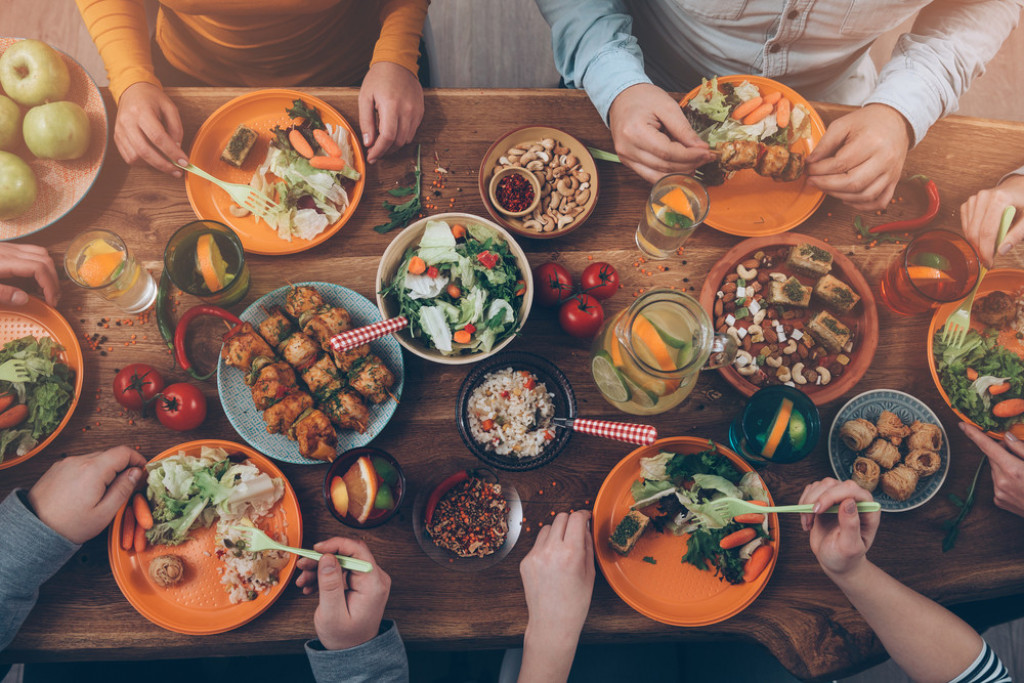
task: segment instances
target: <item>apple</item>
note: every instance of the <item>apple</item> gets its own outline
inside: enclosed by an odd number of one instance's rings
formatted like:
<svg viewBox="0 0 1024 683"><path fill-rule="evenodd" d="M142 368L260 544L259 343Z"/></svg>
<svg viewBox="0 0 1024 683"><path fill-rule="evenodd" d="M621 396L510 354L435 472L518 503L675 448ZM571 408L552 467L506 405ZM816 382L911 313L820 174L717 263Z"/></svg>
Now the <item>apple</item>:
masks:
<svg viewBox="0 0 1024 683"><path fill-rule="evenodd" d="M32 107L51 101L61 100L66 96L70 85L70 76L66 63L61 55L47 44L37 40L22 40L9 47L0 58L0 84L8 96L23 106Z"/></svg>
<svg viewBox="0 0 1024 683"><path fill-rule="evenodd" d="M0 151L0 219L9 219L21 214L28 210L36 199L38 188L35 176L31 168L18 156L8 152Z"/></svg>
<svg viewBox="0 0 1024 683"><path fill-rule="evenodd" d="M27 112L24 118L22 129L25 142L32 154L41 159L68 160L76 159L85 154L89 147L91 134L88 116L79 105L68 101L58 101L34 107Z"/></svg>
<svg viewBox="0 0 1024 683"><path fill-rule="evenodd" d="M19 107L14 101L7 97L0 95L0 150L12 151L20 142L21 138L21 112Z"/></svg>

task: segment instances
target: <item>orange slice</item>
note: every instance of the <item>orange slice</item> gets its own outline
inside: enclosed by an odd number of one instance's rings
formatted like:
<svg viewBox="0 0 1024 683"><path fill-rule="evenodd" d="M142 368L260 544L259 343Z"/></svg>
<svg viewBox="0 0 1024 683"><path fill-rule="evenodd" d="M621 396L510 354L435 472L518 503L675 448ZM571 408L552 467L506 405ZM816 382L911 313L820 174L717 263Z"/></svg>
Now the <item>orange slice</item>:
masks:
<svg viewBox="0 0 1024 683"><path fill-rule="evenodd" d="M348 490L343 478L339 476L335 476L332 480L331 484L330 493L332 503L339 514L344 517L348 516L349 502Z"/></svg>
<svg viewBox="0 0 1024 683"><path fill-rule="evenodd" d="M934 280L951 281L954 279L949 274L937 268L914 265L907 267L907 272L911 280Z"/></svg>
<svg viewBox="0 0 1024 683"><path fill-rule="evenodd" d="M377 475L369 456L361 456L342 477L347 489L349 505L348 510L350 516L360 523L366 522L372 511L378 488Z"/></svg>
<svg viewBox="0 0 1024 683"><path fill-rule="evenodd" d="M792 400L784 397L774 418L764 447L761 454L768 459L773 457L788 427L794 405Z"/></svg>
<svg viewBox="0 0 1024 683"><path fill-rule="evenodd" d="M690 200L684 191L680 187L675 187L660 198L660 202L668 207L676 213L688 217L692 222L695 218Z"/></svg>
<svg viewBox="0 0 1024 683"><path fill-rule="evenodd" d="M86 258L77 271L80 279L90 287L99 287L108 283L117 269L125 259L125 253L115 250L92 254Z"/></svg>
<svg viewBox="0 0 1024 683"><path fill-rule="evenodd" d="M202 276L207 289L213 294L222 290L228 285L227 274L227 266L217 245L212 234L207 233L200 236L197 242L196 251L197 268Z"/></svg>
<svg viewBox="0 0 1024 683"><path fill-rule="evenodd" d="M632 327L632 333L646 348L650 353L658 369L671 372L677 369L675 357L653 324L643 315L636 315ZM680 386L678 381L668 381L666 385L667 392L670 393Z"/></svg>

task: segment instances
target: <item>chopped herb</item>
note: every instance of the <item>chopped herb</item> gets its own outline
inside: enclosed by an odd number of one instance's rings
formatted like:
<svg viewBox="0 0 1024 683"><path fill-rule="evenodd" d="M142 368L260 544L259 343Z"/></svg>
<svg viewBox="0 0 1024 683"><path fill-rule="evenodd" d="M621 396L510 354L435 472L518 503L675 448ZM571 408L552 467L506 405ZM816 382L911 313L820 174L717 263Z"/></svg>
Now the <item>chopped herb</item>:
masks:
<svg viewBox="0 0 1024 683"><path fill-rule="evenodd" d="M803 286L795 277L791 277L783 286L783 292L787 299L794 302L803 301L805 290Z"/></svg>
<svg viewBox="0 0 1024 683"><path fill-rule="evenodd" d="M818 261L824 263L829 263L833 260L831 254L826 250L816 246L807 244L801 248L801 255L809 257L812 261Z"/></svg>
<svg viewBox="0 0 1024 683"><path fill-rule="evenodd" d="M396 228L404 227L421 212L421 166L420 157L421 147L418 145L416 165L414 171L415 180L413 185L393 188L387 192L393 197L404 197L409 196L408 200L399 204L393 204L387 201L383 201L383 206L389 210L389 221L374 227L375 232L384 234Z"/></svg>
<svg viewBox="0 0 1024 683"><path fill-rule="evenodd" d="M639 528L639 524L633 516L627 514L620 522L613 533L610 540L614 545L625 546L630 538L635 535Z"/></svg>
<svg viewBox="0 0 1024 683"><path fill-rule="evenodd" d="M308 123L310 128L319 129L325 129L320 113L316 107L309 107L302 99L295 99L293 103L292 107L286 110L286 111L293 119L299 117L306 119L306 123Z"/></svg>
<svg viewBox="0 0 1024 683"><path fill-rule="evenodd" d="M656 559L650 556L646 556L642 558L642 561L649 563L649 564L656 565L657 563Z"/></svg>

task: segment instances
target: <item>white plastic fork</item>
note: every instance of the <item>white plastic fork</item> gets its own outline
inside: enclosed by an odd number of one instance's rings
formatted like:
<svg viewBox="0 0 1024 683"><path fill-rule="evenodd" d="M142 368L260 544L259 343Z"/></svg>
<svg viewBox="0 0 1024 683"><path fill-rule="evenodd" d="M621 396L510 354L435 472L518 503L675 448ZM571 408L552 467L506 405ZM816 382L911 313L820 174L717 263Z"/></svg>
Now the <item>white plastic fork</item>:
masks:
<svg viewBox="0 0 1024 683"><path fill-rule="evenodd" d="M251 186L237 183L230 183L217 178L209 173L191 163L185 166L175 163L177 167L210 181L227 192L233 201L241 207L264 219L270 211L278 208L279 204Z"/></svg>
<svg viewBox="0 0 1024 683"><path fill-rule="evenodd" d="M233 525L230 529L247 535L248 550L254 551L271 550L283 551L301 556L318 562L323 555L315 551L292 547L276 542L258 528L242 525ZM341 566L345 570L363 573L372 571L372 565L368 562L359 559L341 555L335 555Z"/></svg>

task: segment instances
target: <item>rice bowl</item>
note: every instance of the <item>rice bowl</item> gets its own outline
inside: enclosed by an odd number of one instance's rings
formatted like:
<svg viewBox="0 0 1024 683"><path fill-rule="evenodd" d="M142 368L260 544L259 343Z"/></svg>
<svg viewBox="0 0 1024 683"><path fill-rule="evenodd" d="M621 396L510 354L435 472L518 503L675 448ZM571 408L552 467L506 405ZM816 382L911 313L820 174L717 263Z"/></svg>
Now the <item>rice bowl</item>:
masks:
<svg viewBox="0 0 1024 683"><path fill-rule="evenodd" d="M510 367L488 373L480 384L473 389L467 405L467 419L470 432L475 441L496 454L518 458L533 458L541 455L548 443L556 437L551 423L555 413L554 396L534 374L525 370L515 371Z"/></svg>

